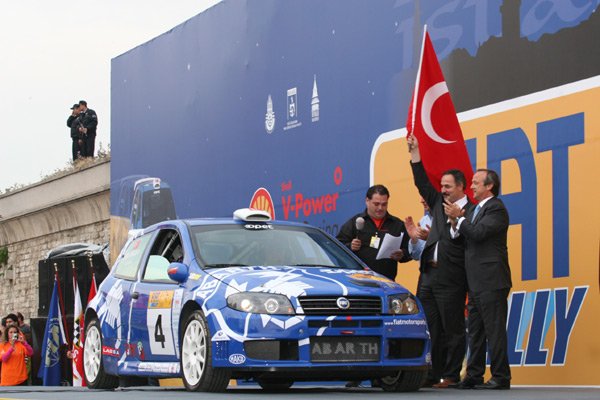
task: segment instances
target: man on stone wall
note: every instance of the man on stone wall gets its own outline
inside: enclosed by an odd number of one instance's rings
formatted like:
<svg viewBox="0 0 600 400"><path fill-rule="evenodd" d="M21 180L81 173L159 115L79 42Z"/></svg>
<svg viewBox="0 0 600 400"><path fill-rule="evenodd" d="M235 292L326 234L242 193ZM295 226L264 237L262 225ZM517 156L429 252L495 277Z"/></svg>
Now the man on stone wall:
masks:
<svg viewBox="0 0 600 400"><path fill-rule="evenodd" d="M87 102L84 100L80 100L79 103L80 116L81 120L81 125L78 130L82 134L85 147L83 153L83 157L94 157L96 130L98 123L98 118L95 111L87 107Z"/></svg>

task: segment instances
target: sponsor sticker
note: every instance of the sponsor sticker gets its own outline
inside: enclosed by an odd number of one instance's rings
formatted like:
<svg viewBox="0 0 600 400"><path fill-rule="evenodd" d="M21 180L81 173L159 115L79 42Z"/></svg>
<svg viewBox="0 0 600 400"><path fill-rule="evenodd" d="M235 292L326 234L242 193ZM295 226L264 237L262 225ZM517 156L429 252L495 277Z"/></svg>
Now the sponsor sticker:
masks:
<svg viewBox="0 0 600 400"><path fill-rule="evenodd" d="M153 292L150 292L149 300L148 304L148 308L152 309L165 308L171 308L174 292L172 291L157 291Z"/></svg>
<svg viewBox="0 0 600 400"><path fill-rule="evenodd" d="M252 230L272 230L273 228L273 226L268 224L245 224L244 227L245 229Z"/></svg>
<svg viewBox="0 0 600 400"><path fill-rule="evenodd" d="M389 326L400 326L404 325L417 326L422 326L420 325L426 326L426 321L422 319L395 319L391 321L386 321L385 320L384 325Z"/></svg>
<svg viewBox="0 0 600 400"><path fill-rule="evenodd" d="M140 362L138 365L138 370L142 372L147 372L166 373L171 374L180 372L180 364L171 362Z"/></svg>
<svg viewBox="0 0 600 400"><path fill-rule="evenodd" d="M102 354L107 356L116 357L118 358L120 355L119 349L107 346L102 346Z"/></svg>
<svg viewBox="0 0 600 400"><path fill-rule="evenodd" d="M228 359L231 364L237 365L242 364L246 361L246 357L242 354L233 354L229 356L229 359Z"/></svg>
<svg viewBox="0 0 600 400"><path fill-rule="evenodd" d="M201 275L197 273L192 273L189 275L189 279L192 280L199 280L201 277Z"/></svg>

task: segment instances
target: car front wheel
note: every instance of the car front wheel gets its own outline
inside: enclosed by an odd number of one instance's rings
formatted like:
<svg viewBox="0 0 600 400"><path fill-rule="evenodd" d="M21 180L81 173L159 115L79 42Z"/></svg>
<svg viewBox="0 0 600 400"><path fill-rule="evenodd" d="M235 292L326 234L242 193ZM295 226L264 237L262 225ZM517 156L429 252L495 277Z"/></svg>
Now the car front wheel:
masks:
<svg viewBox="0 0 600 400"><path fill-rule="evenodd" d="M183 381L186 388L191 391L220 392L224 391L228 385L230 377L230 373L227 369L213 368L212 365L211 342L207 323L201 311L197 310L192 313L187 319L181 344L181 368Z"/></svg>
<svg viewBox="0 0 600 400"><path fill-rule="evenodd" d="M398 373L394 375L381 378L379 382L381 387L384 391L407 392L416 391L421 387L425 380L427 375L427 370L408 370L406 371L398 371Z"/></svg>
<svg viewBox="0 0 600 400"><path fill-rule="evenodd" d="M294 381L290 380L278 380L258 379L257 381L260 387L264 390L270 392L282 392L287 390L293 385Z"/></svg>

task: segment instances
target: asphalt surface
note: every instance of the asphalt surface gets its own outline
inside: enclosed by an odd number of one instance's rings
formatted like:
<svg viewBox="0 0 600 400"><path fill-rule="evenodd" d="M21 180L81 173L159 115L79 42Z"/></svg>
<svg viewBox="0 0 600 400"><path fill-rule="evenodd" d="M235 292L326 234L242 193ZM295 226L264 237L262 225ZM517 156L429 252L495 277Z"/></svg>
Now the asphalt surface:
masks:
<svg viewBox="0 0 600 400"><path fill-rule="evenodd" d="M0 387L0 399L58 399L63 400L122 399L140 400L163 399L200 398L204 400L256 399L265 397L290 400L301 399L362 399L366 396L375 396L379 399L396 399L400 398L424 400L435 399L476 399L505 400L509 399L522 400L600 400L600 387L536 387L514 386L511 390L493 391L486 390L428 389L422 389L418 392L404 393L383 392L381 389L369 388L323 387L306 386L294 387L282 393L270 393L262 391L258 386L230 387L225 393L191 393L179 388L145 387L120 388L115 390L105 391L97 391L84 388L60 387L47 387L32 386L28 387Z"/></svg>

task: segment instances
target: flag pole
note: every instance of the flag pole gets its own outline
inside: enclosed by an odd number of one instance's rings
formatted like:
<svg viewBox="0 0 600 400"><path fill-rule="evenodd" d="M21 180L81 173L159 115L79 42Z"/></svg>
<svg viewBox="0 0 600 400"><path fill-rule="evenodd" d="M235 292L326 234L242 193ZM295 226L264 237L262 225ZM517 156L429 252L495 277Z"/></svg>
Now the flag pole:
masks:
<svg viewBox="0 0 600 400"><path fill-rule="evenodd" d="M415 123L417 103L419 87L420 78L422 65L424 54L425 40L427 32L427 24L424 25L423 33L421 50L420 54L419 63L415 84L412 101L412 106L411 131L407 134L411 135L414 128L414 123Z"/></svg>
<svg viewBox="0 0 600 400"><path fill-rule="evenodd" d="M67 342L65 338L65 331L61 314L58 294L60 286L58 270L58 266L56 262L54 264L54 278L52 294L50 302L42 346L42 353L41 351L42 361L38 373L38 377L42 379L44 386L59 386L61 383L61 370L60 347Z"/></svg>
<svg viewBox="0 0 600 400"><path fill-rule="evenodd" d="M55 275L55 279L57 282L57 286L59 305L62 316L63 330L64 330L65 340L67 343L70 342L68 334L67 324L65 312L64 304L60 282L58 275L58 267L56 262L54 263Z"/></svg>
<svg viewBox="0 0 600 400"><path fill-rule="evenodd" d="M77 272L76 268L75 261L74 259L71 259L72 270L73 288L74 297L78 295L78 294L75 289L78 284L77 281ZM70 347L73 347L75 343L74 339L73 341L70 341ZM74 320L74 325L76 316L74 315L73 314ZM75 297L73 301L76 301Z"/></svg>
<svg viewBox="0 0 600 400"><path fill-rule="evenodd" d="M93 263L93 259L92 254L93 253L89 252L87 254L89 266L90 270L91 270L92 280L95 284L94 279L95 275L94 277L95 272L94 271L95 269Z"/></svg>
<svg viewBox="0 0 600 400"><path fill-rule="evenodd" d="M72 368L72 372L73 386L81 387L85 386L83 369L82 339L83 329L83 315L80 292L78 283L76 266L74 258L71 260L73 271L73 291L74 295L73 320L73 338L71 346Z"/></svg>
<svg viewBox="0 0 600 400"><path fill-rule="evenodd" d="M87 302L89 303L93 297L89 296L92 292L92 287L93 289L94 296L95 294L97 289L96 285L95 274L95 268L93 264L93 257L91 252L90 250L87 254L89 265L89 267L91 271L91 277L92 277L89 291L88 292L88 298Z"/></svg>

